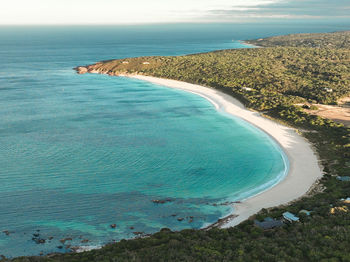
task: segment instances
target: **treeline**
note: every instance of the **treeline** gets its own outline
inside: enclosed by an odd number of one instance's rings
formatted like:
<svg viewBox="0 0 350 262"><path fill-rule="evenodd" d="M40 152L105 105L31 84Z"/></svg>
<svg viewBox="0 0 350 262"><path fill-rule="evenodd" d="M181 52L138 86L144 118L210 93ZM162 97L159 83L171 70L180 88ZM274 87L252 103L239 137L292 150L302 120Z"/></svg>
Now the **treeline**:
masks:
<svg viewBox="0 0 350 262"><path fill-rule="evenodd" d="M247 41L248 43L259 46L266 47L282 46L297 47L327 48L345 48L350 49L350 31L344 31L342 32L327 33L311 34L297 34L282 36L278 36L255 40L251 40Z"/></svg>
<svg viewBox="0 0 350 262"><path fill-rule="evenodd" d="M350 93L349 86L349 50L280 47L273 48L246 50L231 50L179 57L148 57L110 61L93 66L88 70L96 70L102 73L118 74L123 73L140 73L160 77L176 79L205 85L219 89L238 98L251 108L263 111L265 115L297 128L314 146L320 156L325 175L311 196L306 196L287 206L263 210L255 216L258 220L267 217L280 218L283 212L289 211L297 214L302 208L313 212L308 216L300 214L301 222L270 230L264 231L254 225L251 219L233 228L227 229L212 229L208 231L196 230L183 230L179 232L172 232L167 229L144 239L124 240L118 243L108 245L102 249L78 254L57 255L50 257L35 257L17 258L12 261L165 261L294 261L341 262L350 261L350 212L338 211L331 215L330 208L348 206L339 199L350 196L350 182L337 181L336 176L345 176L350 174L350 129L334 122L317 116L309 115L293 103L311 100L326 103L336 103L337 99ZM332 89L332 93L324 89Z"/></svg>

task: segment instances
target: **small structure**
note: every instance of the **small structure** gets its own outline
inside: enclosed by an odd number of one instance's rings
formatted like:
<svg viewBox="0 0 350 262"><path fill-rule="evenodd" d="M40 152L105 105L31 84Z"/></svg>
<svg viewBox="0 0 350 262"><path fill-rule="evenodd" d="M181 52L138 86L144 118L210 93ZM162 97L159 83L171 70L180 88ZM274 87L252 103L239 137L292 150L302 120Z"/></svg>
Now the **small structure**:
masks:
<svg viewBox="0 0 350 262"><path fill-rule="evenodd" d="M350 182L350 176L337 176L337 180L345 182Z"/></svg>
<svg viewBox="0 0 350 262"><path fill-rule="evenodd" d="M121 63L125 64L129 64L129 62L128 61L124 61Z"/></svg>
<svg viewBox="0 0 350 262"><path fill-rule="evenodd" d="M284 214L283 212L283 218L290 222L299 222L299 217L298 217L293 214L289 212L285 212Z"/></svg>
<svg viewBox="0 0 350 262"><path fill-rule="evenodd" d="M302 213L308 216L311 214L311 211L306 210L302 209L304 210L300 210L299 213Z"/></svg>
<svg viewBox="0 0 350 262"><path fill-rule="evenodd" d="M147 62L144 62L141 64L145 65L149 65L151 63Z"/></svg>
<svg viewBox="0 0 350 262"><path fill-rule="evenodd" d="M272 219L271 217L268 217L264 219L265 220L261 222L257 220L254 220L254 224L259 227L265 230L272 229L278 227L280 227L284 225L283 221L279 220Z"/></svg>
<svg viewBox="0 0 350 262"><path fill-rule="evenodd" d="M348 212L348 208L345 206L341 206L343 207L335 207L330 209L330 213L333 214L335 214L337 212L342 212L346 213Z"/></svg>
<svg viewBox="0 0 350 262"><path fill-rule="evenodd" d="M333 92L333 89L329 88L324 88L324 90L330 93Z"/></svg>
<svg viewBox="0 0 350 262"><path fill-rule="evenodd" d="M248 87L244 87L246 86L242 87L243 90L248 91L252 91L252 88Z"/></svg>

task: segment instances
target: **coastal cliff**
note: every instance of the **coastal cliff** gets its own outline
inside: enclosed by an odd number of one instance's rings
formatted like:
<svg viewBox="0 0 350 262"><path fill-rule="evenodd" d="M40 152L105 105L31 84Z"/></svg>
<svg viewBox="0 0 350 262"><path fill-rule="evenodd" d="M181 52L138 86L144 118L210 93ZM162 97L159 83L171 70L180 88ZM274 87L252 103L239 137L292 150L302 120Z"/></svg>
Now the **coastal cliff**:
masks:
<svg viewBox="0 0 350 262"><path fill-rule="evenodd" d="M81 66L74 68L77 72L79 74L84 74L88 73L95 74L104 74L113 76L117 76L121 74L111 71L104 70L104 69L98 66L102 64L100 63L97 64L86 66Z"/></svg>
<svg viewBox="0 0 350 262"><path fill-rule="evenodd" d="M97 74L104 74L114 76L130 74L136 74L134 73L141 74L145 71L156 68L162 65L164 61L164 57L159 57L153 56L155 57L140 57L125 59L120 59L105 61L98 62L94 64L83 66L79 66L75 68L78 74L84 74L88 73Z"/></svg>
<svg viewBox="0 0 350 262"><path fill-rule="evenodd" d="M97 63L92 65L86 66L79 66L75 68L74 68L77 72L79 74L91 73L100 74L108 74L108 72L100 68L99 66L103 64L101 63Z"/></svg>

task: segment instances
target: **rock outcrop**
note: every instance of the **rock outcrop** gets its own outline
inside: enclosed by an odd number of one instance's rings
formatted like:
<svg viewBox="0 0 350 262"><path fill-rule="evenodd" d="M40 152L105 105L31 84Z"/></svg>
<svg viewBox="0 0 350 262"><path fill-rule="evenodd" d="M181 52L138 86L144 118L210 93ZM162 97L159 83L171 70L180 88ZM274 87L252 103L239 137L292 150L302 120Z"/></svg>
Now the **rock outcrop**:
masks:
<svg viewBox="0 0 350 262"><path fill-rule="evenodd" d="M76 70L78 74L84 74L88 72L88 69L86 67L80 66L74 69Z"/></svg>

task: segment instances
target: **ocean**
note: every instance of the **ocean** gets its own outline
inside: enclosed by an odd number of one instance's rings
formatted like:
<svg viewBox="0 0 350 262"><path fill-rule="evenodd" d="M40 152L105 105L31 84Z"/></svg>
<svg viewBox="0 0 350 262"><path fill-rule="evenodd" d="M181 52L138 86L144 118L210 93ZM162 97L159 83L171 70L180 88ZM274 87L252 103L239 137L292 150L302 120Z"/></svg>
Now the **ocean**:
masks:
<svg viewBox="0 0 350 262"><path fill-rule="evenodd" d="M0 27L0 194L0 254L9 257L44 254L55 252L70 252L73 246L99 246L115 241L137 237L137 232L148 234L167 228L178 230L189 228L197 229L214 222L233 210L224 202L241 200L267 189L282 179L288 168L288 161L282 149L265 133L238 118L228 116L216 110L210 102L196 95L139 80L101 75L77 75L72 68L108 59L154 55L179 55L234 48L248 48L241 40L288 33L333 31L344 29L338 25L327 26L317 25L301 26L295 25L245 25L216 24L206 25L93 26L47 27Z"/></svg>

